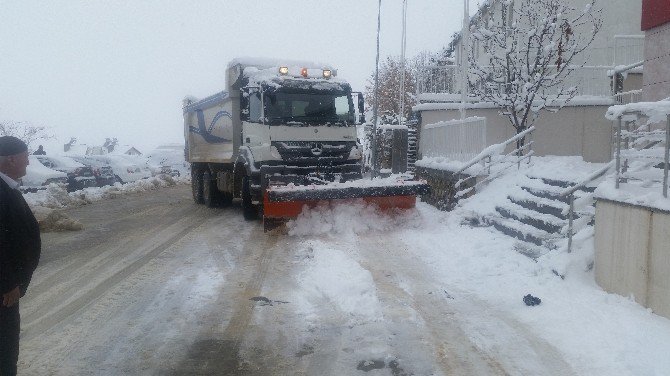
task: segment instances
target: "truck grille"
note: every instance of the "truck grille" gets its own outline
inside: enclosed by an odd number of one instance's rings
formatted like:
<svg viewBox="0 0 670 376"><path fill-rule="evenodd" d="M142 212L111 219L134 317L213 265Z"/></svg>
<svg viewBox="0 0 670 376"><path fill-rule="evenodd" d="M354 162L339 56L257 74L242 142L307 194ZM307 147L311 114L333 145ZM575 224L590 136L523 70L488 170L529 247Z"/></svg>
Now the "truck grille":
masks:
<svg viewBox="0 0 670 376"><path fill-rule="evenodd" d="M326 166L340 164L346 162L350 154L351 150L355 145L355 142L343 141L276 141L271 144L276 147L282 158L284 163L289 163L299 165Z"/></svg>

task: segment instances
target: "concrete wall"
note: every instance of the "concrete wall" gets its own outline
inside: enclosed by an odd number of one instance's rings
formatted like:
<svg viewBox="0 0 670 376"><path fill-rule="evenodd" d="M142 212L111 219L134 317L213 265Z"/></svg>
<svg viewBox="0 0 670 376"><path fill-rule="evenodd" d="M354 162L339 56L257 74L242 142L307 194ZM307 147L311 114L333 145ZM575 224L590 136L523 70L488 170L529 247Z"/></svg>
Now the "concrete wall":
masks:
<svg viewBox="0 0 670 376"><path fill-rule="evenodd" d="M598 200L596 206L595 233L595 270L596 282L606 291L624 296L634 295L636 302L652 309L655 313L670 318L670 231L670 213L646 208L604 200Z"/></svg>
<svg viewBox="0 0 670 376"><path fill-rule="evenodd" d="M645 38L645 59L643 81L644 101L658 101L670 97L670 23L665 24L646 31Z"/></svg>
<svg viewBox="0 0 670 376"><path fill-rule="evenodd" d="M611 160L611 123L604 116L608 106L568 106L555 113L543 111L535 125L537 129L533 135L535 154L541 156L548 155L571 156L581 155L588 162L605 162ZM486 144L490 145L503 142L515 135L515 131L505 116L500 115L497 108L476 108L467 110L467 116L481 116L487 118ZM421 126L447 120L460 118L459 110L430 110L421 112Z"/></svg>

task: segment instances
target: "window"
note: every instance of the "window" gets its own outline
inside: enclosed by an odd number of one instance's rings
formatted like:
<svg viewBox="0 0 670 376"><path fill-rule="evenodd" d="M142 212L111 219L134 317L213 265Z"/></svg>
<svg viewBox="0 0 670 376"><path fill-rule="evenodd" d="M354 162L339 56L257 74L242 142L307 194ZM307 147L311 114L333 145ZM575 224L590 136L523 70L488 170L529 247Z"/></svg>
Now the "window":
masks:
<svg viewBox="0 0 670 376"><path fill-rule="evenodd" d="M347 96L339 96L335 98L335 106L336 114L338 117L345 116L345 117L350 113L350 109L349 100Z"/></svg>
<svg viewBox="0 0 670 376"><path fill-rule="evenodd" d="M325 124L345 126L354 124L354 114L353 103L350 95L343 93L319 91L302 91L282 92L266 92L265 99L266 119L272 125L288 124L292 125Z"/></svg>

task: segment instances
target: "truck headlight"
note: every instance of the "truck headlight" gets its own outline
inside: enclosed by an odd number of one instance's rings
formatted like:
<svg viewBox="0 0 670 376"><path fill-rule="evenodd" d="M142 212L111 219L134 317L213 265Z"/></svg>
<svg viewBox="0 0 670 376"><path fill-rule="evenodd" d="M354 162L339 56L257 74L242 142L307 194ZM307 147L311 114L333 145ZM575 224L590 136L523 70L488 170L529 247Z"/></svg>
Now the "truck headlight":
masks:
<svg viewBox="0 0 670 376"><path fill-rule="evenodd" d="M289 71L288 67L284 66L280 67L279 68L279 73L282 75L287 75Z"/></svg>
<svg viewBox="0 0 670 376"><path fill-rule="evenodd" d="M362 155L361 152L361 150L357 147L353 147L350 152L348 159L360 159Z"/></svg>
<svg viewBox="0 0 670 376"><path fill-rule="evenodd" d="M327 79L329 79L332 75L332 71L328 69L324 69L323 72L323 77Z"/></svg>

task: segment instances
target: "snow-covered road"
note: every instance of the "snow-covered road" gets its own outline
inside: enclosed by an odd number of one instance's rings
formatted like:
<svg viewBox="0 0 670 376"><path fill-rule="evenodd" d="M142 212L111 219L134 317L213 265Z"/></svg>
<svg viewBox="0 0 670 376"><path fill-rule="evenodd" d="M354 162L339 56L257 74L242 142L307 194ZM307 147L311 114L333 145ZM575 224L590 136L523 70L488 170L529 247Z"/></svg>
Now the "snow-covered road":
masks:
<svg viewBox="0 0 670 376"><path fill-rule="evenodd" d="M244 222L239 207L212 210L192 204L188 185L173 187L101 201L66 211L69 216L85 224L84 231L44 234L43 257L27 296L21 301L22 321L20 372L26 375L119 375L491 375L652 374L666 364L639 366L661 359L667 347L641 343L666 338L670 325L623 298L610 298L596 290L577 293L573 285L536 266L532 260L513 252L497 257L501 250L512 248L512 241L482 228L465 228L448 215L423 204L409 214L392 218L368 212L366 207L348 206L328 211L313 210L290 226L290 234L264 234L260 222ZM524 307L520 296L529 291L541 291L547 303L537 307ZM601 299L605 302L583 308L562 305L568 293L579 302ZM608 309L613 325L599 324L599 316L583 319L584 313L603 315L602 308ZM639 317L638 334L613 328ZM625 353L634 347L648 359L630 360L637 352ZM613 346L614 354L595 348L604 343ZM633 340L636 345L613 343L619 340ZM577 331L589 335L579 339Z"/></svg>
<svg viewBox="0 0 670 376"><path fill-rule="evenodd" d="M453 319L450 302L443 288L426 282L418 265L405 257L402 242L384 240L381 235L335 238L323 235L310 238L263 234L260 223L243 221L237 207L214 211L193 205L184 185L100 202L68 211L68 215L86 224L84 232L44 234L44 256L29 293L22 303L23 325L20 367L24 374L207 374L272 375L276 374L341 375L375 372L397 375L408 374L505 374L497 361L477 351Z"/></svg>

